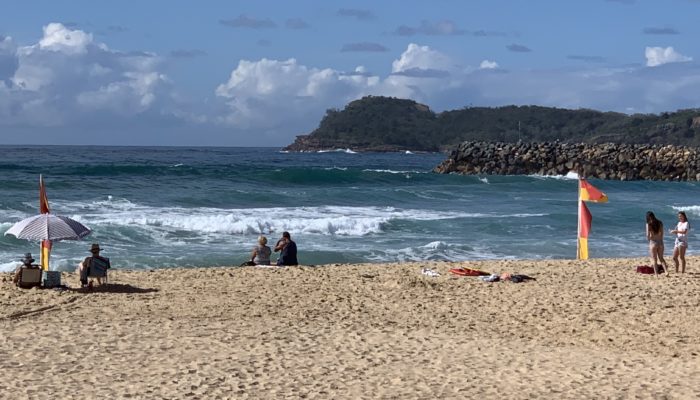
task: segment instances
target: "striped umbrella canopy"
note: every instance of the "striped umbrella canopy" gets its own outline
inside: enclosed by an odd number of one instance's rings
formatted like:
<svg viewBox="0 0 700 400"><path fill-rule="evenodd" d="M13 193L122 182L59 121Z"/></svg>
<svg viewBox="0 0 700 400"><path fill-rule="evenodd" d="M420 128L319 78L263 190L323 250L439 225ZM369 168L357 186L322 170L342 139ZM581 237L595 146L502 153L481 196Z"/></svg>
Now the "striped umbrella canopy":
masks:
<svg viewBox="0 0 700 400"><path fill-rule="evenodd" d="M5 235L13 235L20 239L35 240L50 240L54 241L65 240L78 240L90 234L91 230L82 224L68 217L55 215L47 213L27 218L16 223L9 229L5 233Z"/></svg>

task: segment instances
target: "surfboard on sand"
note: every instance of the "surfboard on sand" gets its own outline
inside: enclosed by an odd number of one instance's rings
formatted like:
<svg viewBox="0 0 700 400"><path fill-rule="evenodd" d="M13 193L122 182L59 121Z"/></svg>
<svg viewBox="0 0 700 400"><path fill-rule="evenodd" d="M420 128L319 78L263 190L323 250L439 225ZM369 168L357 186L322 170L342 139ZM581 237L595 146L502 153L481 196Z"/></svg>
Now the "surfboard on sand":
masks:
<svg viewBox="0 0 700 400"><path fill-rule="evenodd" d="M454 268L449 270L450 273L461 276L480 276L491 275L489 274L491 273L480 270L471 268L462 267L460 268Z"/></svg>

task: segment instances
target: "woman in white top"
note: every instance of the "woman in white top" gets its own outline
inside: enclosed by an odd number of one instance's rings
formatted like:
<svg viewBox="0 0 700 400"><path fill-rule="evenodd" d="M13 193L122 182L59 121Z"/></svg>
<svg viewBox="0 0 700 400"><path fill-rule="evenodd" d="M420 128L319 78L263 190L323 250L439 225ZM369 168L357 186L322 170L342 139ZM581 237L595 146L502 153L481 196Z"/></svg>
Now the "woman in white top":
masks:
<svg viewBox="0 0 700 400"><path fill-rule="evenodd" d="M685 255L688 246L687 235L690 228L685 211L680 211L678 214L679 221L675 229L671 230L670 233L677 235L674 246L673 257L676 273L679 269L679 259L680 257L681 269L681 273L685 273L686 264Z"/></svg>

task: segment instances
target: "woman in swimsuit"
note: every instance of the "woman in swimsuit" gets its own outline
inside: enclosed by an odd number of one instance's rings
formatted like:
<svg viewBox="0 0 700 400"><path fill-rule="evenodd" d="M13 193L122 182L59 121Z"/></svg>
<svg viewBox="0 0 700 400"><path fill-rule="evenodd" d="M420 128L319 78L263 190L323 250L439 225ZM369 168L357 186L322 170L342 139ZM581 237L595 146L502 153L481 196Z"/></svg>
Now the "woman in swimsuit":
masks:
<svg viewBox="0 0 700 400"><path fill-rule="evenodd" d="M649 250L653 265L655 274L658 275L658 265L657 261L663 264L667 275L669 274L667 264L663 257L664 248L663 235L663 223L654 216L653 212L649 211L646 214L646 237L649 242Z"/></svg>
<svg viewBox="0 0 700 400"><path fill-rule="evenodd" d="M674 246L673 257L676 273L679 269L679 257L681 262L681 273L685 273L686 262L685 255L688 246L687 239L687 235L690 228L685 211L679 211L678 216L679 221L675 230L670 230L670 233L677 235Z"/></svg>

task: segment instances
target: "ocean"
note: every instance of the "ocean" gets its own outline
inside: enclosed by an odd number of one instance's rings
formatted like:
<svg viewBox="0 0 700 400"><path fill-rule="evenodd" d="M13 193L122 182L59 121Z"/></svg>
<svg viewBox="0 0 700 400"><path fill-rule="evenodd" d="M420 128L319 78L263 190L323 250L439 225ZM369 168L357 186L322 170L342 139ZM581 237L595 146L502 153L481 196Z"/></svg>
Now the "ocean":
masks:
<svg viewBox="0 0 700 400"><path fill-rule="evenodd" d="M577 229L577 181L574 176L467 176L434 174L430 171L447 156L441 154L381 153L355 153L346 150L318 153L284 153L275 148L40 146L0 146L0 270L11 271L25 252L32 252L38 260L39 244L3 235L15 222L38 213L38 175L43 174L52 213L72 217L94 230L81 241L54 242L50 269L69 271L88 253L91 242L99 243L116 268L141 269L238 265L248 259L258 236L263 233L273 245L284 230L289 231L299 250L299 261L304 264L413 261L418 260L549 259L575 258ZM588 250L591 258L647 256L647 246L644 238L645 212L652 209L668 229L675 225L677 211L686 210L691 224L700 216L700 184L694 182L590 181L611 199L607 204L588 204L593 218ZM691 230L688 254L696 254L696 233ZM673 240L668 234L666 254L670 256Z"/></svg>

